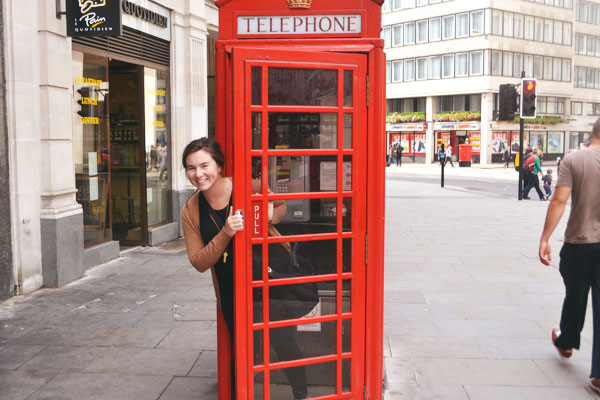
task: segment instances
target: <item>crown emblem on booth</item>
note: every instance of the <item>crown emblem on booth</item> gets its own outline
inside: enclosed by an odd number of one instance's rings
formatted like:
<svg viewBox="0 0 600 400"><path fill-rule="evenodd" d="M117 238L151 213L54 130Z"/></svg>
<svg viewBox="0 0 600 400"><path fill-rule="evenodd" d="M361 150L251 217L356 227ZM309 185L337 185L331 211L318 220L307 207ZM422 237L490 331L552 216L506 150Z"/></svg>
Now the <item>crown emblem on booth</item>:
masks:
<svg viewBox="0 0 600 400"><path fill-rule="evenodd" d="M292 9L302 8L309 9L311 6L313 0L286 0L289 8Z"/></svg>

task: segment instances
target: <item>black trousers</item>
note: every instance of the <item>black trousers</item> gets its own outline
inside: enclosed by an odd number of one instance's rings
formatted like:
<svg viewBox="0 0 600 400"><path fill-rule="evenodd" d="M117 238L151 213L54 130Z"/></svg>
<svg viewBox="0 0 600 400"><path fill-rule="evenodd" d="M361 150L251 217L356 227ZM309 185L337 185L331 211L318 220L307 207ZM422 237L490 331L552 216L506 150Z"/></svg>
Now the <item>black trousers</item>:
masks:
<svg viewBox="0 0 600 400"><path fill-rule="evenodd" d="M523 197L527 199L529 192L534 187L536 191L540 199L540 200L544 198L544 196L540 188L539 181L539 179L537 173L527 173L528 175L528 180L523 192Z"/></svg>
<svg viewBox="0 0 600 400"><path fill-rule="evenodd" d="M588 244L576 244L564 243L560 253L560 264L559 269L565 285L565 296L562 311L560 325L561 334L554 344L563 349L580 348L581 332L584 326L588 295L591 287L592 295L593 325L594 329L591 372L590 378L600 378L600 243Z"/></svg>

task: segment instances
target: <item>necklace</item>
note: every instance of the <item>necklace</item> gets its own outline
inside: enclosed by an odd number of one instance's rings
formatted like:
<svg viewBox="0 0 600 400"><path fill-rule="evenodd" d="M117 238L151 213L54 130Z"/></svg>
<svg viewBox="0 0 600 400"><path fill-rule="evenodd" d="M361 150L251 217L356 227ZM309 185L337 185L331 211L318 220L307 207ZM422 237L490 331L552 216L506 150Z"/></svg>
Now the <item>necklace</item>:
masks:
<svg viewBox="0 0 600 400"><path fill-rule="evenodd" d="M223 227L219 227L212 215L209 212L209 215L214 224L217 228L220 231L222 228ZM228 256L228 252L227 249L226 249L223 254L223 263L225 263ZM227 219L229 215L230 207L229 208L228 206L226 215L225 220Z"/></svg>

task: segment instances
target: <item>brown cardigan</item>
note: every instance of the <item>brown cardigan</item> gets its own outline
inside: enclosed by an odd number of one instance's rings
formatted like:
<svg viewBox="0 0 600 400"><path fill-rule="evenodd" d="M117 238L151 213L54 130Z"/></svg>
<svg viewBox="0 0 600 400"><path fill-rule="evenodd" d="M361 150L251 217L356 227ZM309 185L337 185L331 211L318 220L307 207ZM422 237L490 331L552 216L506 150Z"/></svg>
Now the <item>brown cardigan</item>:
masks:
<svg viewBox="0 0 600 400"><path fill-rule="evenodd" d="M210 268L216 297L220 303L218 285L214 265L222 255L226 249L231 239L222 229L206 246L203 240L200 230L200 226L199 205L198 200L199 190L188 199L182 211L182 223L189 261L200 272L204 272ZM272 225L278 223L288 210L284 201L279 200L274 202L273 218L269 226L269 233L272 235L271 231L276 231ZM246 217L246 226L248 226L248 217ZM255 186L255 182L253 182L253 189Z"/></svg>

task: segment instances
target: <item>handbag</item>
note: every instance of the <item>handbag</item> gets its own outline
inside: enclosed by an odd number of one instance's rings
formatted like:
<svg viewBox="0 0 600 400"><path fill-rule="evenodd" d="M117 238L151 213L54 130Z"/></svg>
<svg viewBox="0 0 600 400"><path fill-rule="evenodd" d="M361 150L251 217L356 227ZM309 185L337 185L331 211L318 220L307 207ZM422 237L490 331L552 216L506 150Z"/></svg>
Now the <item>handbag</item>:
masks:
<svg viewBox="0 0 600 400"><path fill-rule="evenodd" d="M295 284L270 286L269 291L269 312L271 321L301 318L310 312L319 302L318 289L316 282L308 282ZM281 279L310 276L315 274L315 269L309 260L300 253L299 246L296 242L289 250L281 243L271 243L269 247L269 264L268 269L269 279ZM253 251L253 274L255 280L261 280L262 262L262 253ZM262 301L262 294L256 293L261 298L255 298L255 303Z"/></svg>

